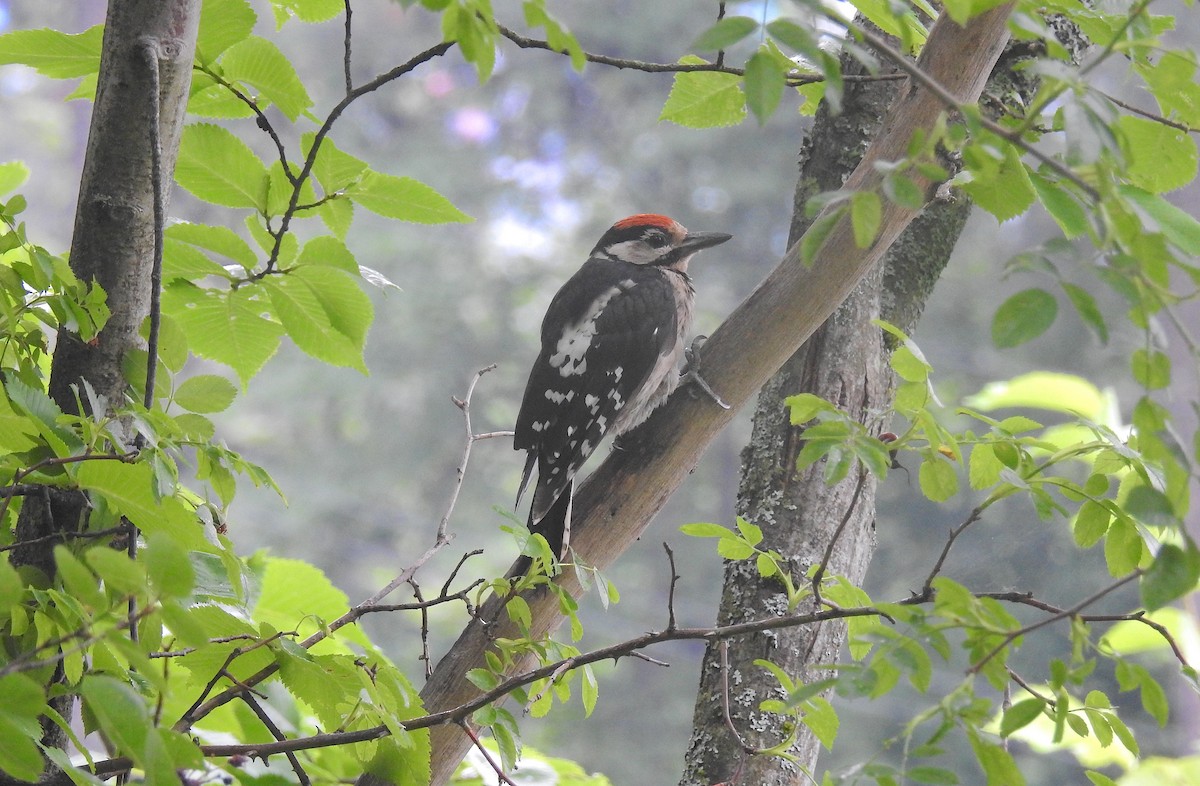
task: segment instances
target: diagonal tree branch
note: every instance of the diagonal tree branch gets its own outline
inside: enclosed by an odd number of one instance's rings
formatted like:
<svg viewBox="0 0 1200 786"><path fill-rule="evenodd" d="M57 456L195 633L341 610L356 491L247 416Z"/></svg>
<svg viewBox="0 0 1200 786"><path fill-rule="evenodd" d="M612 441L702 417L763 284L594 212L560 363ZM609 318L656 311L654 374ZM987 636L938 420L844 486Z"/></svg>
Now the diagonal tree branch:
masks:
<svg viewBox="0 0 1200 786"><path fill-rule="evenodd" d="M795 245L776 269L707 342L704 354L705 376L734 408L725 411L707 400L678 395L623 443L624 450L613 452L581 487L575 505L574 546L584 561L604 570L638 537L734 414L819 326L877 263L918 211L885 202L878 238L865 250L857 246L848 216L838 220L829 233L816 266L805 266ZM976 101L1007 40L1006 22L1011 6L1006 4L977 18L964 29L945 17L935 24L918 66L961 104ZM846 191L877 190L882 180L875 164L903 159L914 130L928 129L944 110L940 97L912 83L889 111L885 126L847 182ZM466 671L481 665L483 655L494 637L516 635L505 621L487 626L479 620L497 619L500 602L493 600L465 630L435 671L421 696L431 712L464 704L479 693L465 678ZM446 783L470 742L455 729L433 729L433 786ZM553 593L528 595L534 637L550 633L562 622ZM569 568L558 581L574 596L583 591ZM520 663L515 670L524 672L529 664Z"/></svg>

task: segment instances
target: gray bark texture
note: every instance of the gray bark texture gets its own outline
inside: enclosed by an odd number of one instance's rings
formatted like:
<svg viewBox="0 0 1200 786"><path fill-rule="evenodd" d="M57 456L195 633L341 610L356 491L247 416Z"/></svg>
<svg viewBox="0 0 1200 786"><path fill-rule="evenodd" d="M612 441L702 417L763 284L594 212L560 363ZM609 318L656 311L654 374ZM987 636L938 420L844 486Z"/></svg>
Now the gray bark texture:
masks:
<svg viewBox="0 0 1200 786"><path fill-rule="evenodd" d="M880 317L910 333L947 262L969 214L970 200L961 198L932 202L892 245L879 269L866 276L853 293L762 389L755 410L751 440L744 452L737 513L764 529L762 548L778 550L791 564L796 582L803 582L808 568L819 563L836 535L825 575L841 575L860 587L875 549L875 479L858 468L832 487L825 483L821 462L802 471L795 469L804 427L791 425L784 399L800 393L812 393L844 408L877 436L889 422L895 386L888 362L892 346L870 320ZM727 641L724 656L718 643L710 643L703 661L690 741L679 786L747 785L778 786L812 783L821 744L804 728L791 751L798 764L775 757L750 755L746 749L769 747L786 738L778 717L758 709L764 699L785 698L775 678L753 660L769 659L802 684L832 676L816 665L838 662L847 632L843 622L825 622L811 626L780 629ZM801 152L790 242L796 242L811 223L803 209L810 196L842 187L901 87L892 82L847 84L843 113L833 117L823 106ZM753 562L727 562L717 624L723 626L786 613L786 596L776 582L760 579ZM1012 65L1038 52L1025 42L1010 45L989 78L987 102L1015 96L1028 100L1036 89L1035 76ZM1085 48L1076 31L1064 28L1056 32L1077 58ZM863 73L860 64L843 56L844 73Z"/></svg>
<svg viewBox="0 0 1200 786"><path fill-rule="evenodd" d="M113 0L108 8L97 89L84 164L69 262L80 280L97 283L105 291L111 317L97 338L88 344L64 329L58 333L52 364L49 394L64 411L77 412L75 391L85 379L112 409L123 404L129 388L121 367L125 354L142 343L138 333L149 312L155 229L151 169L151 143L157 137L161 145L161 178L170 183L187 103L200 13L200 0ZM51 493L43 497L26 497L17 522L16 540L29 541L81 527L87 504L81 493ZM13 566L37 568L49 578L54 575L52 538L13 551ZM44 744L57 748L65 744L65 736L50 720L43 720ZM69 695L51 704L65 717L70 717ZM49 765L43 778L48 780L60 775ZM159 117L158 135L151 133L154 114ZM15 782L0 773L0 786Z"/></svg>

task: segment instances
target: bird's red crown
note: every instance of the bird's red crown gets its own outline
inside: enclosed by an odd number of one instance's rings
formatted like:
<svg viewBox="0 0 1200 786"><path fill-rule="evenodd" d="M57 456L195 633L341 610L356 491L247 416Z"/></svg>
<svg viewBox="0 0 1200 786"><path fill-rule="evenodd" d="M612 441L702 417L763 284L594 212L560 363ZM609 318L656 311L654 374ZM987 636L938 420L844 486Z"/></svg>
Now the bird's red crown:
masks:
<svg viewBox="0 0 1200 786"><path fill-rule="evenodd" d="M667 216L656 214L636 214L616 222L613 228L622 229L626 229L639 226L652 226L659 227L665 230L670 230L676 226L677 222Z"/></svg>

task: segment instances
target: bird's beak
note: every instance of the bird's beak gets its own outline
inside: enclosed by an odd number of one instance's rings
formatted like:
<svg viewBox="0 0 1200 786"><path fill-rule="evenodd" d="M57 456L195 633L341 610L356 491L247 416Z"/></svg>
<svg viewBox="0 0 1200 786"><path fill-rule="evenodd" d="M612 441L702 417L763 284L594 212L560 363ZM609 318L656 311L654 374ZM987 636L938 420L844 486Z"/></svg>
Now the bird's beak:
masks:
<svg viewBox="0 0 1200 786"><path fill-rule="evenodd" d="M689 232L680 244L678 249L693 252L712 247L723 243L727 241L732 237L730 234L717 232Z"/></svg>

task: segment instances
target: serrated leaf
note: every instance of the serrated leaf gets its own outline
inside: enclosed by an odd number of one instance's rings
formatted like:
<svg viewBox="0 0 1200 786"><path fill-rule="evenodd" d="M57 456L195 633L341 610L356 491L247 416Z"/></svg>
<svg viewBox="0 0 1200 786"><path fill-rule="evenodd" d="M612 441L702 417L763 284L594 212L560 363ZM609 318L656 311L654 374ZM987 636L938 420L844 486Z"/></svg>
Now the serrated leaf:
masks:
<svg viewBox="0 0 1200 786"><path fill-rule="evenodd" d="M473 220L431 187L411 178L388 175L368 170L357 182L346 189L347 195L365 208L380 215L405 221L428 224L451 223L465 223Z"/></svg>
<svg viewBox="0 0 1200 786"><path fill-rule="evenodd" d="M95 575L62 544L54 546L54 557L58 572L66 589L82 603L97 611L105 609L108 605L104 594L100 589Z"/></svg>
<svg viewBox="0 0 1200 786"><path fill-rule="evenodd" d="M759 28L759 23L754 19L742 16L728 16L720 20L699 36L692 46L696 51L712 51L725 49L748 36Z"/></svg>
<svg viewBox="0 0 1200 786"><path fill-rule="evenodd" d="M184 127L175 175L179 185L200 199L222 206L265 210L268 178L266 166L245 143L225 128L209 124L194 124Z"/></svg>
<svg viewBox="0 0 1200 786"><path fill-rule="evenodd" d="M925 459L922 463L919 470L919 483L923 494L933 502L943 502L952 497L958 491L958 483L957 474L952 464L939 458L931 456Z"/></svg>
<svg viewBox="0 0 1200 786"><path fill-rule="evenodd" d="M1111 575L1118 578L1127 575L1135 569L1141 560L1144 545L1135 526L1125 519L1117 517L1111 523L1105 541L1105 556L1108 569Z"/></svg>
<svg viewBox="0 0 1200 786"><path fill-rule="evenodd" d="M162 596L181 598L191 594L195 580L195 573L189 560L187 551L168 534L160 532L149 535L142 557L145 562L149 579Z"/></svg>
<svg viewBox="0 0 1200 786"><path fill-rule="evenodd" d="M1153 194L1160 194L1180 188L1195 180L1200 160L1195 142L1188 133L1153 120L1124 114L1117 121L1117 130L1121 136L1127 162L1126 175L1130 183Z"/></svg>
<svg viewBox="0 0 1200 786"><path fill-rule="evenodd" d="M831 703L823 697L817 696L809 700L806 705L802 721L813 733L818 740L827 750L831 750L837 736L840 724L839 718Z"/></svg>
<svg viewBox="0 0 1200 786"><path fill-rule="evenodd" d="M325 137L322 142L312 169L314 175L324 191L329 194L342 190L356 180L370 168L367 162L339 149L330 138ZM302 148L306 156L310 155L312 146L315 140L315 134L310 132L302 135Z"/></svg>
<svg viewBox="0 0 1200 786"><path fill-rule="evenodd" d="M273 42L257 36L250 36L229 47L221 58L221 66L226 79L250 85L294 122L307 109L312 105L312 101L292 64Z"/></svg>
<svg viewBox="0 0 1200 786"><path fill-rule="evenodd" d="M11 64L21 64L34 68L42 75L53 78L67 78L80 77L98 71L103 37L103 25L96 25L78 34L70 34L47 28L28 30L17 30L0 36L0 65Z"/></svg>
<svg viewBox="0 0 1200 786"><path fill-rule="evenodd" d="M971 171L974 178L962 187L979 206L991 213L998 221L1003 222L1023 213L1034 201L1036 194L1028 173L1015 145L1006 144L1003 158L997 163L982 154L970 155L972 149L968 148L965 158L973 165Z"/></svg>
<svg viewBox="0 0 1200 786"><path fill-rule="evenodd" d="M205 0L202 5L196 48L198 61L207 65L228 48L250 36L253 30L257 17L247 0Z"/></svg>
<svg viewBox="0 0 1200 786"><path fill-rule="evenodd" d="M276 312L288 334L301 349L320 360L336 365L353 367L366 374L366 367L362 356L366 335L373 316L373 307L369 299L351 276L336 268L309 266L298 267L284 276L274 277L265 282Z"/></svg>
<svg viewBox="0 0 1200 786"><path fill-rule="evenodd" d="M344 0L271 0L272 6L276 13L277 20L282 18L293 17L303 22L310 23L326 22L339 16L344 10Z"/></svg>
<svg viewBox="0 0 1200 786"><path fill-rule="evenodd" d="M1090 548L1100 541L1108 531L1112 516L1109 510L1102 505L1091 500L1087 500L1081 506L1073 523L1073 533L1076 543L1082 548Z"/></svg>
<svg viewBox="0 0 1200 786"><path fill-rule="evenodd" d="M163 530L195 548L208 548L198 521L175 497L156 498L155 492L157 485L152 468L147 462L129 463L111 460L94 460L81 463L74 477L81 488L102 494L106 501L148 535Z"/></svg>
<svg viewBox="0 0 1200 786"><path fill-rule="evenodd" d="M658 119L693 128L726 127L739 124L745 119L746 102L739 77L731 74L698 71L676 73L671 90ZM707 62L695 57L685 57L679 61L690 66Z"/></svg>
<svg viewBox="0 0 1200 786"><path fill-rule="evenodd" d="M224 411L233 401L237 393L237 387L225 377L215 375L198 375L186 379L174 392L174 403L192 412L207 414Z"/></svg>
<svg viewBox="0 0 1200 786"><path fill-rule="evenodd" d="M108 588L122 595L134 595L144 592L146 588L146 576L142 565L133 561L124 552L114 550L105 546L89 549L85 556L86 562L105 583Z"/></svg>
<svg viewBox="0 0 1200 786"><path fill-rule="evenodd" d="M300 252L296 262L297 266L309 265L336 268L355 275L359 274L359 267L353 255L343 242L337 238L329 236L320 236L308 241Z"/></svg>
<svg viewBox="0 0 1200 786"><path fill-rule="evenodd" d="M767 51L760 49L746 62L743 80L746 105L762 125L773 114L779 103L786 85L785 75L775 60Z"/></svg>
<svg viewBox="0 0 1200 786"><path fill-rule="evenodd" d="M264 304L252 298L258 287L246 287L226 292L201 290L190 285L175 285L164 290L164 308L173 315L187 336L190 349L199 356L225 363L235 370L244 383L248 382L277 350L284 329L280 324L263 317Z"/></svg>
<svg viewBox="0 0 1200 786"><path fill-rule="evenodd" d="M245 240L230 228L223 225L208 225L190 222L178 222L170 225L164 231L166 239L184 243L224 256L237 263L247 271L253 270L257 264L257 255Z"/></svg>
<svg viewBox="0 0 1200 786"><path fill-rule="evenodd" d="M1014 294L1001 305L994 316L992 324L992 337L994 345L999 348L1012 348L1027 342L1041 335L1053 324L1057 315L1057 302L1051 294L1042 289L1030 288Z"/></svg>
<svg viewBox="0 0 1200 786"><path fill-rule="evenodd" d="M1157 526L1169 526L1178 525L1179 521L1171 501L1164 493L1152 487L1144 485L1138 485L1131 488L1124 502L1124 509L1130 515L1146 524Z"/></svg>

